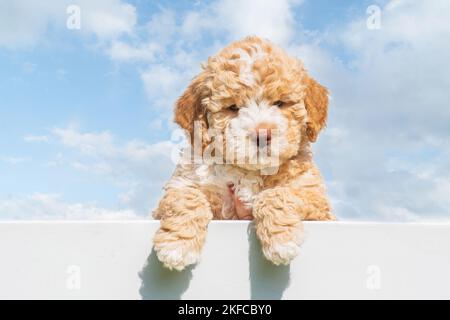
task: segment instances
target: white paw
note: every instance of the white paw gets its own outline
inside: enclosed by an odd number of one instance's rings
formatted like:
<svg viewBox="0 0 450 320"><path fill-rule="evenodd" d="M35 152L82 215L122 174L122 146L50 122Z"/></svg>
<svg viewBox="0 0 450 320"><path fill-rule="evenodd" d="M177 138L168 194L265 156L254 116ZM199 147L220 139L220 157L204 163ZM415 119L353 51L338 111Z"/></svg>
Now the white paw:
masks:
<svg viewBox="0 0 450 320"><path fill-rule="evenodd" d="M276 265L287 265L298 255L299 251L299 245L294 241L291 241L283 243L276 243L270 246L263 247L263 252L266 258Z"/></svg>
<svg viewBox="0 0 450 320"><path fill-rule="evenodd" d="M194 264L198 262L200 257L200 253L191 250L187 250L188 246L186 246L182 241L177 242L173 242L165 245L155 246L155 250L157 254L158 258L164 265L166 267L172 270L173 269L180 271L184 269L186 266Z"/></svg>
<svg viewBox="0 0 450 320"><path fill-rule="evenodd" d="M262 250L266 258L270 261L276 265L288 265L298 255L300 246L304 242L305 236L303 230L297 230L289 241L282 241L276 237L271 239L270 244L263 246Z"/></svg>

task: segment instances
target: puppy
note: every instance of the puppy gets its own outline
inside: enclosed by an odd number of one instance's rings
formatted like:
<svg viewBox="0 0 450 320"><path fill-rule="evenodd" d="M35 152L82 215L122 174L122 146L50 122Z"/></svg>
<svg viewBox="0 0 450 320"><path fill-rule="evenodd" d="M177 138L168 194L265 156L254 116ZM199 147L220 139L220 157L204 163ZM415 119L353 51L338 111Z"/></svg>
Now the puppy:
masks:
<svg viewBox="0 0 450 320"><path fill-rule="evenodd" d="M153 214L154 218L160 219L160 227L154 238L154 247L160 261L168 268L180 270L198 261L205 239L208 223L213 219L253 219L264 256L276 265L289 264L297 254L302 237L302 220L334 220L319 171L313 162L310 146L326 123L328 104L328 90L309 76L302 63L268 41L255 37L248 37L226 47L216 55L208 59L199 75L194 78L175 106L175 122L186 131L191 147L186 149L172 177L165 187L165 192Z"/></svg>

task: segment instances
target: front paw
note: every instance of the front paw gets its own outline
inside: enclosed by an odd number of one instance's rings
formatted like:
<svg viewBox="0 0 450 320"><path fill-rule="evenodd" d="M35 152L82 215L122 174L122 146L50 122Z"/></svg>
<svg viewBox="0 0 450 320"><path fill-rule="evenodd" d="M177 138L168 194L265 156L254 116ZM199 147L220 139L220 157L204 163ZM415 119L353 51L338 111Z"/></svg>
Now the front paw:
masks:
<svg viewBox="0 0 450 320"><path fill-rule="evenodd" d="M298 241L289 240L291 241L275 241L271 240L273 241L266 242L262 244L262 251L265 257L275 265L287 265L291 263L293 259L297 256L299 252L299 248L301 241L297 240Z"/></svg>
<svg viewBox="0 0 450 320"><path fill-rule="evenodd" d="M298 254L300 245L303 241L303 226L299 212L302 203L295 197L292 194L288 188L278 188L274 189L269 189L261 193L256 200L254 204L254 214L256 225L256 232L262 246L262 250L265 257L276 265L288 265Z"/></svg>
<svg viewBox="0 0 450 320"><path fill-rule="evenodd" d="M158 258L163 265L171 270L173 269L180 271L190 265L196 264L200 258L200 248L197 243L196 239L174 239L167 231L158 230L154 239L154 248Z"/></svg>

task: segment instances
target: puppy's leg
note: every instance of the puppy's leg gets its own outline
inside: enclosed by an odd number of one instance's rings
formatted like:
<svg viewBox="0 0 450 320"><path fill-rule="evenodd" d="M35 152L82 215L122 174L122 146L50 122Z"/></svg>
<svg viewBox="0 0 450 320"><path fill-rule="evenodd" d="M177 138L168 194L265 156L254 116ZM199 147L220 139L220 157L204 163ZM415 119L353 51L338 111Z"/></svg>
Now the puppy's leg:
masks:
<svg viewBox="0 0 450 320"><path fill-rule="evenodd" d="M299 210L303 203L286 187L277 187L275 188L266 190L260 193L254 203L253 213L256 225L256 232L262 246L262 250L265 257L276 265L287 265L298 255L299 246L302 242L303 234L303 228L301 215Z"/></svg>
<svg viewBox="0 0 450 320"><path fill-rule="evenodd" d="M200 255L205 239L207 230L207 226L213 216L210 205L206 197L200 190L193 188L184 188L182 189L171 189L167 190L154 213L154 218L160 218L160 227L154 237L154 247L159 259L164 265L170 269L182 270L187 266L196 263L199 259Z"/></svg>
<svg viewBox="0 0 450 320"><path fill-rule="evenodd" d="M255 218L257 235L261 243L263 252L266 258L277 265L284 264L288 264L295 258L299 251L299 247L303 240L303 220L335 220L335 217L331 214L330 205L323 191L313 188L297 189L290 187L278 187L261 192L255 200L253 212Z"/></svg>

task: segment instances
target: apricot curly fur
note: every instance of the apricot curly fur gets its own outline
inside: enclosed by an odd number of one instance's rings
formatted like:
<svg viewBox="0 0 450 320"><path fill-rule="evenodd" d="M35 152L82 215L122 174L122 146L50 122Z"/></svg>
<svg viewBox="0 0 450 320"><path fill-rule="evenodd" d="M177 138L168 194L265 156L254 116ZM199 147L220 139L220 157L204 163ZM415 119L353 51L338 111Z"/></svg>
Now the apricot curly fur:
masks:
<svg viewBox="0 0 450 320"><path fill-rule="evenodd" d="M298 253L302 241L304 220L334 220L321 175L313 160L310 144L315 142L321 130L325 127L328 113L328 90L309 75L299 59L289 56L286 52L269 41L254 37L249 37L231 44L209 59L176 103L174 111L175 122L185 130L192 144L198 137L202 142L202 153L216 142L222 149L211 153L226 162L215 161L206 163L180 163L165 187L165 193L154 213L154 218L161 219L161 225L154 238L154 246L159 258L166 267L179 270L198 261L206 236L208 223L212 219L238 219L242 216L234 204L237 198L242 207L253 215L257 233L265 257L277 265L290 263ZM242 148L245 143L254 146L254 131L262 128L272 130L271 144L279 146L277 164L262 161L254 164L249 161L258 151ZM242 164L223 151L230 149L245 160ZM212 130L221 133L222 140L211 134ZM196 120L200 125L200 132L194 130ZM274 168L275 172L268 175L265 170ZM237 137L242 137L242 142L233 141ZM233 185L233 193L229 192L229 185Z"/></svg>

